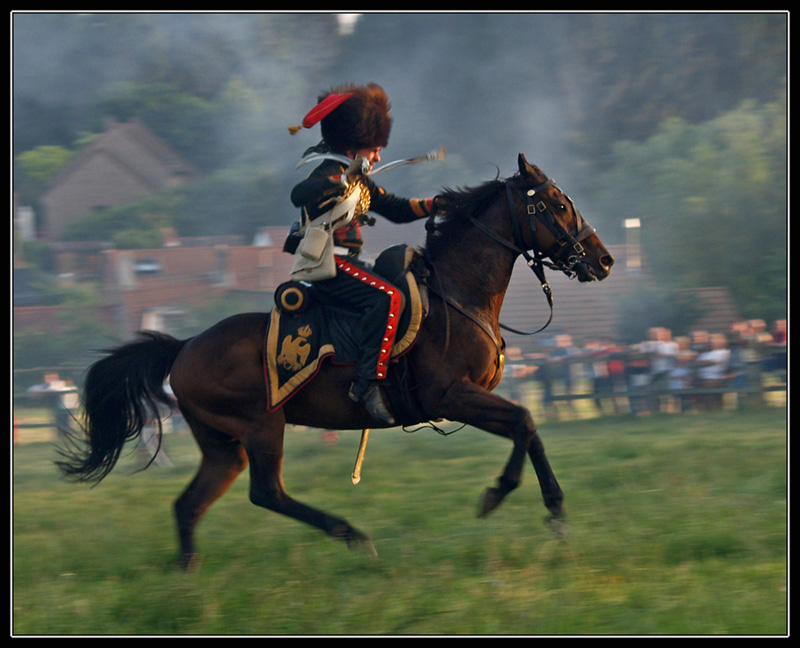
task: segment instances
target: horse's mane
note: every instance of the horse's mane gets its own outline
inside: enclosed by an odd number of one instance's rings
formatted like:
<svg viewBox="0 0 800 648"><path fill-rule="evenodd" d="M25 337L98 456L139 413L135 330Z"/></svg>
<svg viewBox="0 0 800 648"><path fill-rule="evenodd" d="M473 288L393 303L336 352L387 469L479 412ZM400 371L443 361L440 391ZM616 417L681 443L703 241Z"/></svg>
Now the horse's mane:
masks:
<svg viewBox="0 0 800 648"><path fill-rule="evenodd" d="M468 219L469 216L477 217L488 209L506 185L505 180L495 179L474 187L466 187L458 189L451 189L445 188L437 198L438 212L427 221L426 226L427 233L426 242L426 249L430 255L435 256L447 244L452 243L455 237L471 225Z"/></svg>

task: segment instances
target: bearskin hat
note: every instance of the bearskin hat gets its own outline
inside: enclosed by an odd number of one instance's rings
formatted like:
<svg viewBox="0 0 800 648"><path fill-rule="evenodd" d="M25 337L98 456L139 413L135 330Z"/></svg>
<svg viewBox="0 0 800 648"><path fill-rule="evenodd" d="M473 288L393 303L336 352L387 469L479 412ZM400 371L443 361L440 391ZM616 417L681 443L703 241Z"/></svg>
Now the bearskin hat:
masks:
<svg viewBox="0 0 800 648"><path fill-rule="evenodd" d="M392 126L391 107L386 92L378 84L370 83L362 86L351 84L341 85L320 94L317 106L308 113L303 121L303 128L309 128L319 121L323 138L333 152L344 153L361 149L387 146Z"/></svg>

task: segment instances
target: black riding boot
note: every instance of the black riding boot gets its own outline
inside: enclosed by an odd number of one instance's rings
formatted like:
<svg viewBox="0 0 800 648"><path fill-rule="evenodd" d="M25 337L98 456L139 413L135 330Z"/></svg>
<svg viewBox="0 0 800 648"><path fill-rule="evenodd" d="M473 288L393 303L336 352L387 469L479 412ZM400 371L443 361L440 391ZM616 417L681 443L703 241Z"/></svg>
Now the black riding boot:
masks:
<svg viewBox="0 0 800 648"><path fill-rule="evenodd" d="M370 380L358 379L351 387L348 395L353 401L363 403L371 416L377 420L390 425L394 425L395 421L385 402L377 380Z"/></svg>

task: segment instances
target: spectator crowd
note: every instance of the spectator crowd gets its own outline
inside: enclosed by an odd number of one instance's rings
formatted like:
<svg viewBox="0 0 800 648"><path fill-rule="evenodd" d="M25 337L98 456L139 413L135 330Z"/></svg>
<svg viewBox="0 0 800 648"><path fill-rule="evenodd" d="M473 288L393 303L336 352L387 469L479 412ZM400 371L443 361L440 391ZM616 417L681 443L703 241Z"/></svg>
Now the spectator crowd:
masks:
<svg viewBox="0 0 800 648"><path fill-rule="evenodd" d="M695 331L686 336L674 336L668 328L659 327L650 329L647 339L637 344L625 345L599 340L591 341L580 347L566 334L557 335L543 343L538 352L523 355L519 349L508 348L504 380L512 399L527 405L525 395L533 380L538 384L545 413L550 415L564 408L574 409L577 399L593 399L599 411L617 414L628 412L639 415L661 412L679 412L722 409L725 393L735 393L739 403L761 404L763 398L764 382L768 375L776 384L785 384L787 376L787 337L786 320L777 320L770 331L763 320L749 320L736 323L728 334Z"/></svg>

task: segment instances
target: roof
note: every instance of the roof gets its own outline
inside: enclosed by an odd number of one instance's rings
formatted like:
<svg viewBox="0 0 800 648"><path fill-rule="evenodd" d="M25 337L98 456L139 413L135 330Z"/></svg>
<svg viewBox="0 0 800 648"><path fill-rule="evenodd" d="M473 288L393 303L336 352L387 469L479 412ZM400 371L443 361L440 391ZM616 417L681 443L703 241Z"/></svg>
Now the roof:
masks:
<svg viewBox="0 0 800 648"><path fill-rule="evenodd" d="M169 186L171 178L178 176L187 180L199 178L200 172L145 126L137 122L114 123L99 137L83 149L49 181L45 196L58 186L67 181L79 169L85 166L91 160L98 157L106 158L139 178L141 182L155 191Z"/></svg>

